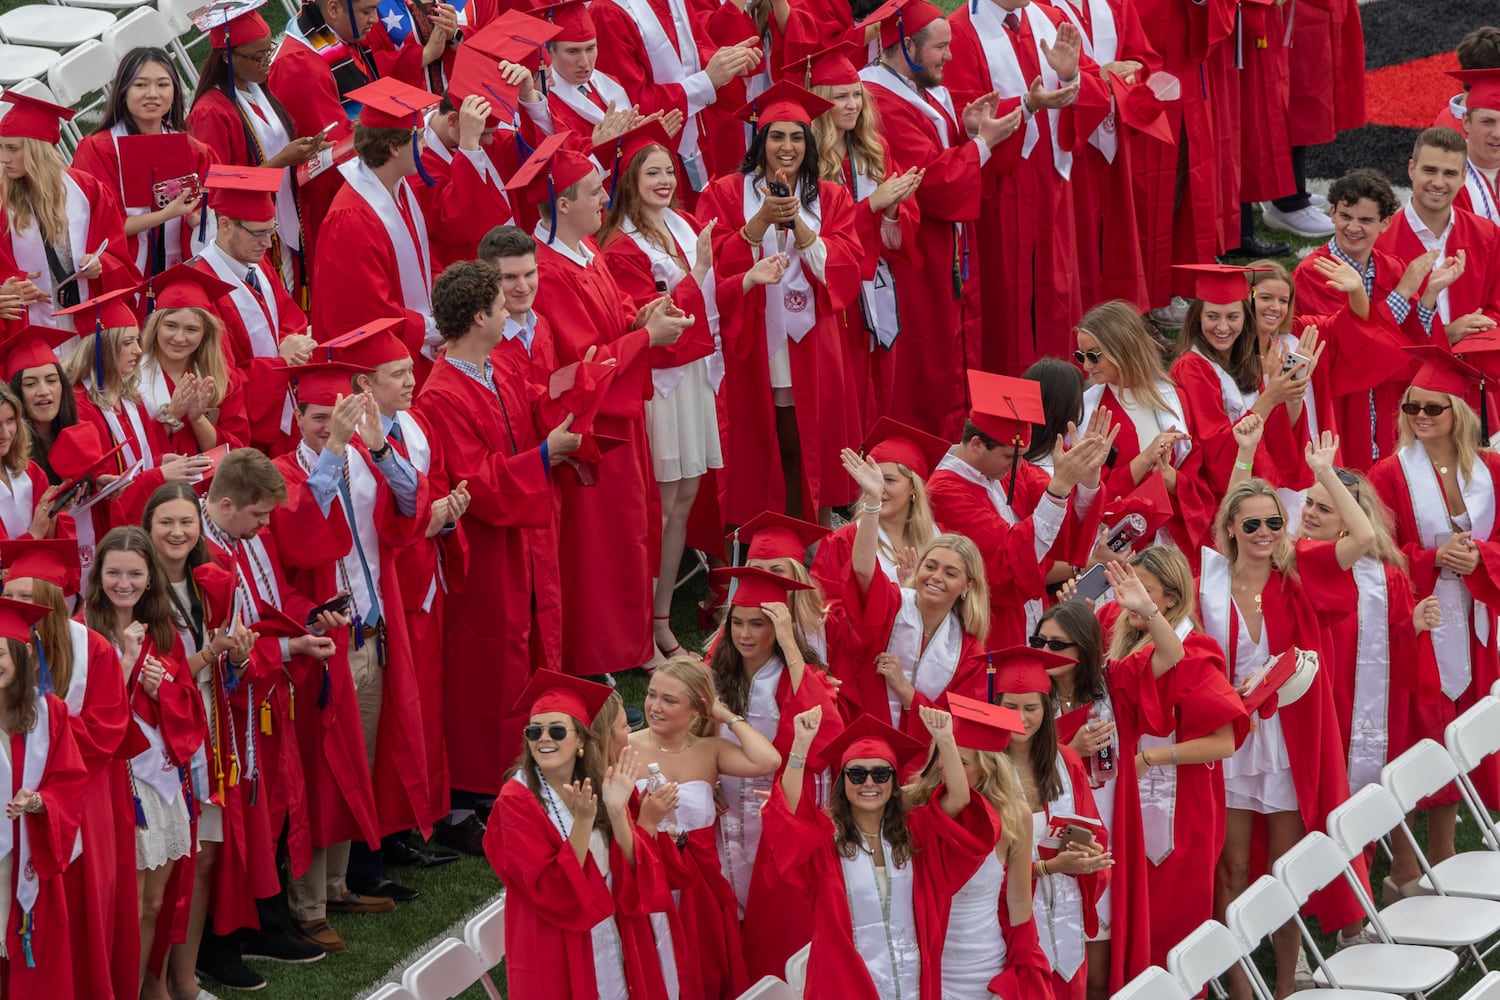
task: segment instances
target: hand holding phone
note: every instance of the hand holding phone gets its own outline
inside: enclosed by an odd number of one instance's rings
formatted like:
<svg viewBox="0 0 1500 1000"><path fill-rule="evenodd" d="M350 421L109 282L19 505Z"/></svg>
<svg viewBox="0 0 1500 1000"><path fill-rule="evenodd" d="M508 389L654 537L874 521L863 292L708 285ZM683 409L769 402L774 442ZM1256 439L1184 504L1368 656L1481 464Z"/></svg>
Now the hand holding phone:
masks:
<svg viewBox="0 0 1500 1000"><path fill-rule="evenodd" d="M308 614L305 625L310 629L316 625L320 616L326 612L341 615L346 613L350 605L351 599L349 593L340 593L328 601L313 608Z"/></svg>

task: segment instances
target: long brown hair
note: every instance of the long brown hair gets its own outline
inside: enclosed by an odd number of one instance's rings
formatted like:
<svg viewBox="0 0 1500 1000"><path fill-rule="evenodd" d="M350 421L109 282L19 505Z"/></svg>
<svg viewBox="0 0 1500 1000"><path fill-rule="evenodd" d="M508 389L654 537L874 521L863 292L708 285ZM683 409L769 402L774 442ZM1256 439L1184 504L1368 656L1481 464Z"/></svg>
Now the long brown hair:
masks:
<svg viewBox="0 0 1500 1000"><path fill-rule="evenodd" d="M649 243L673 257L682 260L669 234L652 223L644 208L639 189L640 173L647 158L655 152L667 153L675 174L675 159L670 158L670 151L660 144L651 144L638 151L623 168L612 189L613 205L606 213L603 223L595 239L602 248L615 240L623 222L628 219ZM675 207L680 203L675 189L671 207Z"/></svg>
<svg viewBox="0 0 1500 1000"><path fill-rule="evenodd" d="M1052 698L1042 694L1042 722L1025 747L1025 750L1040 801L1037 805L1044 805L1057 799L1062 793L1062 779L1058 769L1058 737ZM1013 741L1005 753L1014 757L1021 746Z"/></svg>
<svg viewBox="0 0 1500 1000"><path fill-rule="evenodd" d="M1202 334L1203 300L1191 299L1178 339L1174 360L1199 347L1206 358L1228 372L1241 393L1259 389L1262 374L1256 334L1250 299L1239 301L1243 315L1242 330L1231 347L1227 357L1211 345Z"/></svg>
<svg viewBox="0 0 1500 1000"><path fill-rule="evenodd" d="M881 835L892 846L888 863L897 867L904 867L913 856L914 844L906 820L908 807L900 786L895 786L884 808L881 823ZM841 770L835 773L827 812L836 829L835 843L841 856L852 860L862 848L863 840L854 819L852 807L845 788L846 780Z"/></svg>
<svg viewBox="0 0 1500 1000"><path fill-rule="evenodd" d="M605 769L605 745L586 724L575 717L569 716L568 720L581 742L582 754L574 759L571 782L580 782L587 778L591 780L595 796L602 796ZM519 773L530 791L545 813L548 809L541 789L544 782L531 751L531 743L523 739L523 746L519 757L503 776L502 783L511 780ZM597 808L593 828L603 833L607 841L613 834L605 808Z"/></svg>
<svg viewBox="0 0 1500 1000"><path fill-rule="evenodd" d="M1075 329L1091 336L1119 372L1122 390L1128 390L1138 399L1157 411L1170 409L1157 386L1158 380L1172 386L1174 382L1169 374L1163 371L1161 350L1138 310L1130 303L1116 299L1098 304L1086 313Z"/></svg>
<svg viewBox="0 0 1500 1000"><path fill-rule="evenodd" d="M5 642L14 666L12 682L0 691L0 717L6 734L29 733L36 727L38 720L37 700L40 696L38 691L39 677L35 666L36 660L29 645L16 639L7 638ZM12 761L12 767L17 766L19 762Z"/></svg>
<svg viewBox="0 0 1500 1000"><path fill-rule="evenodd" d="M79 343L67 363L66 372L72 386L82 386L88 396L102 408L107 408L106 400L138 402L137 376L139 369L129 377L122 375L119 364L121 342L128 332L137 327L105 327L101 332L81 334ZM103 384L96 384L95 359L95 338L103 341L101 349Z"/></svg>
<svg viewBox="0 0 1500 1000"><path fill-rule="evenodd" d="M1074 644L1078 657L1073 676L1074 697L1078 702L1099 700L1103 694L1104 684L1103 653L1104 641L1099 621L1085 601L1064 601L1047 609L1040 618L1038 624L1050 621L1062 630ZM1057 690L1054 680L1054 696Z"/></svg>
<svg viewBox="0 0 1500 1000"><path fill-rule="evenodd" d="M145 561L148 573L146 588L131 612L133 620L145 624L148 635L161 655L169 654L177 637L172 605L168 592L170 587L157 559L149 534L143 528L130 525L112 528L97 545L84 594L85 623L117 646L123 645L123 639L116 631L114 606L105 592L102 583L102 573L106 555L113 552L125 552L137 554Z"/></svg>
<svg viewBox="0 0 1500 1000"><path fill-rule="evenodd" d="M733 714L742 715L747 713L751 682L746 675L744 656L730 638L731 621L735 608L731 607L726 617L723 633L715 646L709 665L713 685L719 698ZM801 636L801 629L794 629L795 640L806 669L811 670L821 665L821 660ZM786 653L779 640L773 638L773 655L785 659ZM741 610L765 614L758 608L746 608Z"/></svg>

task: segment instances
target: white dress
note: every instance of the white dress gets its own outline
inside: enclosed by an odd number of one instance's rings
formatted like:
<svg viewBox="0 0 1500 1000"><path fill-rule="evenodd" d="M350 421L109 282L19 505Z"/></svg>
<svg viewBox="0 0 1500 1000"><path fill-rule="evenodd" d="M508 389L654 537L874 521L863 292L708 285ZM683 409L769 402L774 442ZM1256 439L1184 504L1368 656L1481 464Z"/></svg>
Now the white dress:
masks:
<svg viewBox="0 0 1500 1000"><path fill-rule="evenodd" d="M1268 719L1255 717L1254 726L1234 755L1224 762L1224 771L1227 807L1263 814L1298 811L1299 807L1279 710ZM1262 633L1259 641L1251 640L1243 614L1236 614L1237 622L1234 684L1237 688L1270 659L1266 624L1262 622Z"/></svg>
<svg viewBox="0 0 1500 1000"><path fill-rule="evenodd" d="M726 810L719 820L719 850L721 869L734 890L743 916L762 830L761 808L765 800L757 793L770 793L777 776L769 775L745 779L722 774L719 784L726 802ZM773 656L753 677L744 717L752 729L773 742L780 722L780 711L775 696L786 667L780 657ZM718 736L737 745L741 742L728 725L721 724Z"/></svg>
<svg viewBox="0 0 1500 1000"><path fill-rule="evenodd" d="M988 983L1005 968L1006 950L999 919L999 909L1006 868L992 850L976 872L952 898L947 934L942 955L942 1000L992 1000Z"/></svg>

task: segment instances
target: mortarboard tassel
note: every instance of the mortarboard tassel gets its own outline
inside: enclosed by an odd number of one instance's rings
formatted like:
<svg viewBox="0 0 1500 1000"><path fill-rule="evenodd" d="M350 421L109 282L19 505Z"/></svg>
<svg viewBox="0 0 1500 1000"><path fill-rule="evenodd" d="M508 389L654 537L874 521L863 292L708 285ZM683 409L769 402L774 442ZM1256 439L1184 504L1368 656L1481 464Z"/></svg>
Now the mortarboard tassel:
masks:
<svg viewBox="0 0 1500 1000"><path fill-rule="evenodd" d="M320 709L325 709L331 704L332 696L330 671L325 660L322 666L322 674L320 688L317 703Z"/></svg>
<svg viewBox="0 0 1500 1000"><path fill-rule="evenodd" d="M104 383L104 369L102 337L103 333L102 319L97 307L94 335L94 374L96 390L102 394L105 388Z"/></svg>
<svg viewBox="0 0 1500 1000"><path fill-rule="evenodd" d="M22 914L19 926L19 930L26 964L26 968L36 968L36 963L34 958L32 941L35 930L35 920L33 912L27 911Z"/></svg>
<svg viewBox="0 0 1500 1000"><path fill-rule="evenodd" d="M1481 443L1483 447L1489 447L1490 433L1487 399L1486 382L1485 378L1481 377L1479 385L1479 413L1481 428Z"/></svg>
<svg viewBox="0 0 1500 1000"><path fill-rule="evenodd" d="M419 148L419 130L414 127L411 134L412 138L411 148L415 169L424 186L431 187L435 185L435 180L423 166Z"/></svg>
<svg viewBox="0 0 1500 1000"><path fill-rule="evenodd" d="M555 241L555 228L557 219L556 200L553 176L549 160L547 171L547 185L550 222L547 242L549 246Z"/></svg>
<svg viewBox="0 0 1500 1000"><path fill-rule="evenodd" d="M910 70L914 73L922 73L925 67L915 62L905 48L906 37L904 29L904 24L902 16L898 9L897 15L898 39L898 46Z"/></svg>
<svg viewBox="0 0 1500 1000"><path fill-rule="evenodd" d="M610 188L607 208L612 210L615 204L616 192L619 184L623 146L623 136L616 138L616 146L613 166L611 171Z"/></svg>
<svg viewBox="0 0 1500 1000"><path fill-rule="evenodd" d="M996 670L993 664L993 652L987 653L987 696L986 701L993 704L994 700L994 690Z"/></svg>
<svg viewBox="0 0 1500 1000"><path fill-rule="evenodd" d="M1013 447L1012 460L1007 489L1007 503L1013 503L1018 464L1020 460L1021 438L1018 432L1013 438ZM1022 423L1020 419L1018 410L1011 396L1005 394L1004 399L1012 414L1013 419L1018 425Z"/></svg>
<svg viewBox="0 0 1500 1000"><path fill-rule="evenodd" d="M37 627L33 624L31 631L33 646L37 655L38 663L38 690L40 694L54 693L54 689L49 666L43 649L42 642Z"/></svg>

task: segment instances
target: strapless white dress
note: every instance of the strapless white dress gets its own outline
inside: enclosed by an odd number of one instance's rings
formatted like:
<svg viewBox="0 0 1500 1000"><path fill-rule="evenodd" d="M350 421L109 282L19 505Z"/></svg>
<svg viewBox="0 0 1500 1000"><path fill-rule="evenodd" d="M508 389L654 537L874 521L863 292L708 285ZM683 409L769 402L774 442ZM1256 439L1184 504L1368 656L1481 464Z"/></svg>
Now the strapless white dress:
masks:
<svg viewBox="0 0 1500 1000"><path fill-rule="evenodd" d="M1005 968L1006 951L998 915L1005 868L992 849L975 873L952 898L948 929L942 956L942 1000L992 1000L988 983Z"/></svg>

